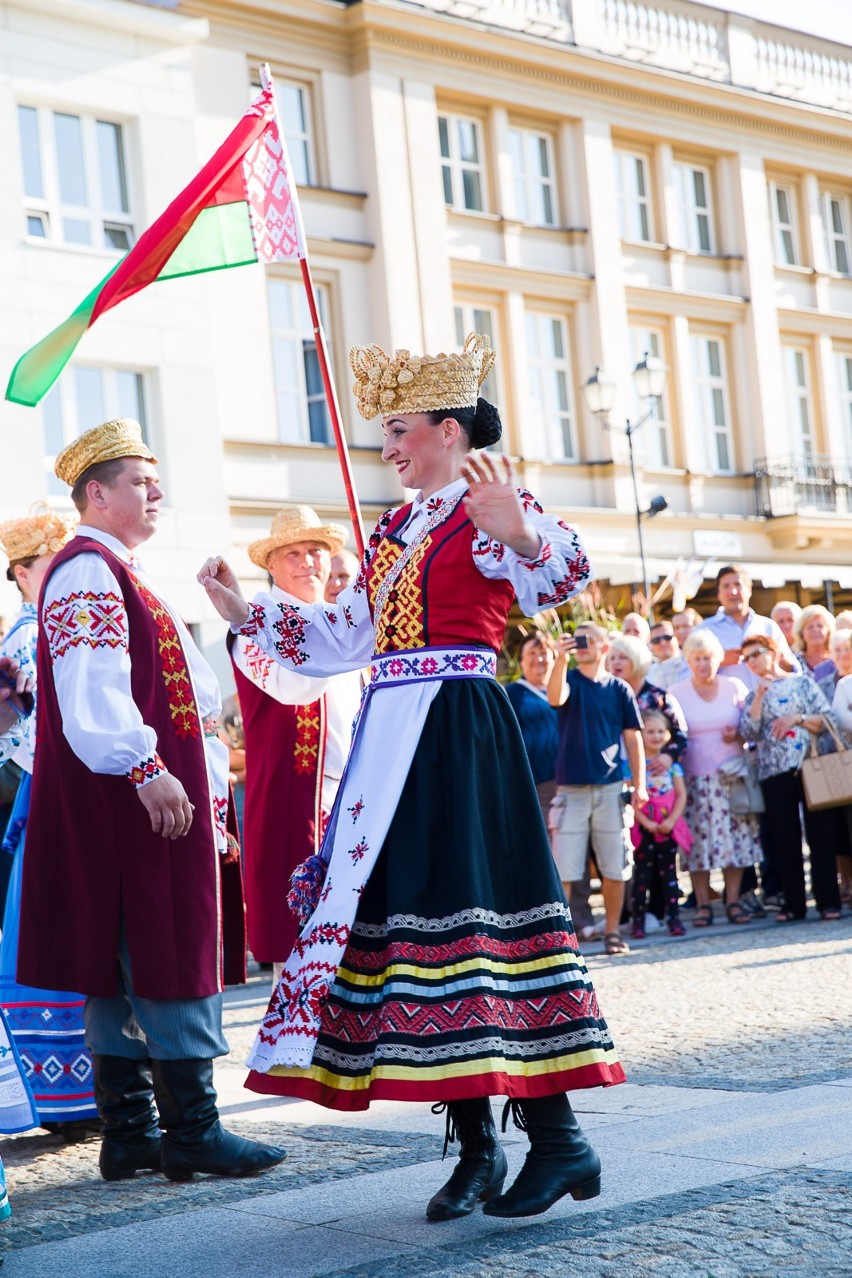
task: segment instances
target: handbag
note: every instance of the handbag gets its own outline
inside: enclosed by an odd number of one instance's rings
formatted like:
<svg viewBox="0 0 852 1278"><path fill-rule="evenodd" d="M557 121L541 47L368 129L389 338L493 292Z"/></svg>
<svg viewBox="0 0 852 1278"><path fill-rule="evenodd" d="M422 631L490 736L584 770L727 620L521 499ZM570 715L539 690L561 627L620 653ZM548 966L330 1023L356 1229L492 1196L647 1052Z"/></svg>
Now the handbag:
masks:
<svg viewBox="0 0 852 1278"><path fill-rule="evenodd" d="M836 748L836 753L819 755L816 734L810 734L809 754L802 763L801 774L806 804L810 810L819 810L842 806L852 802L852 750L847 749L832 723L823 715L826 729L832 737Z"/></svg>
<svg viewBox="0 0 852 1278"><path fill-rule="evenodd" d="M744 752L740 755L725 761L719 768L719 775L728 790L728 800L730 811L736 815L759 815L765 812L765 803L762 788L755 772L755 763L751 752Z"/></svg>

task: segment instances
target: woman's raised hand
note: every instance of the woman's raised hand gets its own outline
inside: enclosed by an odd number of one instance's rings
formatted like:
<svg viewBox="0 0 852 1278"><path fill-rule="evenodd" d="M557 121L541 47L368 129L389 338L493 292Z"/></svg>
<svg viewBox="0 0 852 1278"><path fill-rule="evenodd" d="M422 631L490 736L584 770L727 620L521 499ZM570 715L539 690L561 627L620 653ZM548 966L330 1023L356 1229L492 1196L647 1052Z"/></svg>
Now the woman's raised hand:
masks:
<svg viewBox="0 0 852 1278"><path fill-rule="evenodd" d="M226 561L221 557L217 556L206 559L197 577L219 614L234 627L242 626L248 618L249 612L248 604L243 596L236 578Z"/></svg>
<svg viewBox="0 0 852 1278"><path fill-rule="evenodd" d="M486 453L469 453L463 462L462 475L470 487L464 502L464 508L472 522L484 533L509 547L524 558L534 558L540 551L541 539L526 519L517 491L512 464L508 457L501 457L503 474L501 476L491 456Z"/></svg>

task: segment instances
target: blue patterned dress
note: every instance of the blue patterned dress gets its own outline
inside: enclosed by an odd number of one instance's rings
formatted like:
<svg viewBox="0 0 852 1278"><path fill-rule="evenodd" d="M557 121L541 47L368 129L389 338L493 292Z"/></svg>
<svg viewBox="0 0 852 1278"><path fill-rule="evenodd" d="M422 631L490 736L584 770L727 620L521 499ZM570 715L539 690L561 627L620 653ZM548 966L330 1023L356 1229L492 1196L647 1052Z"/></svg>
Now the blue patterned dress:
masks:
<svg viewBox="0 0 852 1278"><path fill-rule="evenodd" d="M33 1125L96 1118L91 1057L85 1047L83 1021L84 995L63 991L34 989L17 983L16 974L25 837L29 805L36 727L35 713L21 727L22 742L14 757L24 771L7 830L4 849L15 857L3 921L3 931L0 946L0 1004L27 1078L38 1111ZM32 678L36 676L37 606L26 602L0 648L2 655L12 657Z"/></svg>

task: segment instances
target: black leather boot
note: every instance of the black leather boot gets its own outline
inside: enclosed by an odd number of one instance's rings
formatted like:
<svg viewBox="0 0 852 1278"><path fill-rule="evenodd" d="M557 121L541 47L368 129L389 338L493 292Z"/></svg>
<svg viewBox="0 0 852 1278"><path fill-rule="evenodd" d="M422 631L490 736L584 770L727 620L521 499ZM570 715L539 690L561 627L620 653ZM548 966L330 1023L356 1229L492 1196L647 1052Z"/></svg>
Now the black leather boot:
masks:
<svg viewBox="0 0 852 1278"><path fill-rule="evenodd" d="M149 1061L110 1056L93 1055L95 1099L102 1122L102 1142L99 1159L101 1175L107 1182L133 1178L137 1171L160 1170L160 1132L153 1106L153 1089Z"/></svg>
<svg viewBox="0 0 852 1278"><path fill-rule="evenodd" d="M488 1202L484 1208L484 1214L501 1217L523 1217L541 1214L569 1192L575 1200L591 1199L599 1195L601 1166L599 1158L580 1128L566 1095L562 1094L508 1102L503 1118L504 1131L510 1108L517 1126L528 1133L530 1148L520 1172L507 1193Z"/></svg>
<svg viewBox="0 0 852 1278"><path fill-rule="evenodd" d="M263 1171L283 1161L287 1154L283 1149L242 1138L225 1130L219 1120L211 1059L152 1060L154 1088L164 1134L162 1139L161 1166L166 1177L174 1181L187 1181L197 1172L233 1177L247 1176Z"/></svg>
<svg viewBox="0 0 852 1278"><path fill-rule="evenodd" d="M499 1141L488 1098L477 1098L446 1103L447 1127L444 1149L458 1136L460 1147L459 1160L449 1180L431 1199L426 1210L427 1220L434 1222L456 1219L471 1213L478 1201L486 1201L501 1192L508 1168L506 1157ZM433 1112L440 1112L443 1106L433 1106Z"/></svg>

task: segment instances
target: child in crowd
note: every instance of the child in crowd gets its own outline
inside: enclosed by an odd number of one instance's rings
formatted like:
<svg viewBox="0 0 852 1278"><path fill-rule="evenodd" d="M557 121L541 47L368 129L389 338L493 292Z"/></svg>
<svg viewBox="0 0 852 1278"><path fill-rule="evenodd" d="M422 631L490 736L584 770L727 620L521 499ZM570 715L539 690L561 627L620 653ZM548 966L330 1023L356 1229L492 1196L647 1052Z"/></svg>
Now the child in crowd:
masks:
<svg viewBox="0 0 852 1278"><path fill-rule="evenodd" d="M659 878L669 932L674 936L685 936L685 929L679 918L678 908L679 892L676 869L676 847L690 848L693 840L683 815L686 804L686 789L683 770L677 762L656 775L647 774L648 801L636 813L636 822L630 831L634 850L634 867L631 908L633 923L630 935L637 940L645 937L645 917L647 896L654 874ZM667 746L671 733L665 718L659 711L647 711L643 716L642 734L647 762L655 759Z"/></svg>

